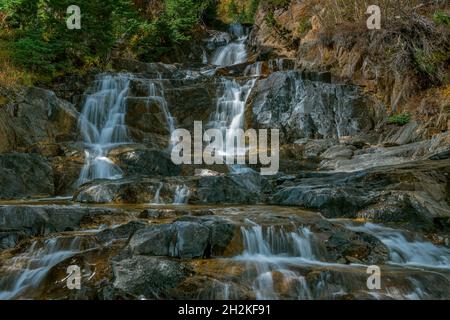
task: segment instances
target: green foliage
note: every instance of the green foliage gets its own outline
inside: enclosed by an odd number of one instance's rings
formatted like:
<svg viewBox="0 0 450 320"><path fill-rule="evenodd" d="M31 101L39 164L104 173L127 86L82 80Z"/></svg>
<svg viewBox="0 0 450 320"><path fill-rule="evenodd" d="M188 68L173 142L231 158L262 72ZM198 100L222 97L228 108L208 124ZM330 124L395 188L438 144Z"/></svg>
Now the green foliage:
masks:
<svg viewBox="0 0 450 320"><path fill-rule="evenodd" d="M135 16L128 19L127 24L130 26L127 31L125 36L133 52L140 58L147 60L153 60L170 51L173 46L181 44L191 39L190 32L199 22L203 16L205 12L211 13L213 0L195 1L197 0L165 0L165 6L164 11L160 12L154 19L148 20L141 16Z"/></svg>
<svg viewBox="0 0 450 320"><path fill-rule="evenodd" d="M190 32L199 22L204 13L214 4L215 0L160 0L161 11L151 17L146 14L144 8L137 8L131 0L77 0L75 4L81 8L81 30L68 30L66 24L67 15L66 11L69 6L75 3L71 0L0 0L0 16L14 35L11 40L12 58L16 65L33 72L51 77L62 73L75 72L97 65L106 65L112 50L117 43L124 46L138 58L155 59L167 52L174 46L181 44L190 39Z"/></svg>
<svg viewBox="0 0 450 320"><path fill-rule="evenodd" d="M226 17L226 20L233 23L252 24L254 23L254 19L258 8L260 4L260 0L228 0L223 2L222 6L224 7L223 13Z"/></svg>
<svg viewBox="0 0 450 320"><path fill-rule="evenodd" d="M450 16L449 14L439 10L434 15L434 21L439 25L441 25L450 26Z"/></svg>
<svg viewBox="0 0 450 320"><path fill-rule="evenodd" d="M392 124L396 125L403 126L407 124L411 121L411 115L408 113L402 113L400 114L394 115L388 118L388 124Z"/></svg>
<svg viewBox="0 0 450 320"><path fill-rule="evenodd" d="M306 34L308 32L312 29L312 25L310 19L311 18L305 17L302 19L300 19L299 24L299 33L302 35Z"/></svg>
<svg viewBox="0 0 450 320"><path fill-rule="evenodd" d="M416 49L414 53L414 59L419 73L423 74L424 76L432 82L438 83L442 83L447 81L446 77L447 75L445 69L447 62L450 58L450 52L443 50L436 49L435 51L427 52L421 49Z"/></svg>
<svg viewBox="0 0 450 320"><path fill-rule="evenodd" d="M68 30L66 24L67 15L66 10L74 2L70 0L3 0L2 9L6 13L8 25L14 30L13 49L12 57L16 64L34 72L49 75L55 75L60 72L76 70L96 58L105 58L114 42L114 24L113 15L116 10L122 7L125 1L105 0L79 0L78 4L82 11L82 30Z"/></svg>

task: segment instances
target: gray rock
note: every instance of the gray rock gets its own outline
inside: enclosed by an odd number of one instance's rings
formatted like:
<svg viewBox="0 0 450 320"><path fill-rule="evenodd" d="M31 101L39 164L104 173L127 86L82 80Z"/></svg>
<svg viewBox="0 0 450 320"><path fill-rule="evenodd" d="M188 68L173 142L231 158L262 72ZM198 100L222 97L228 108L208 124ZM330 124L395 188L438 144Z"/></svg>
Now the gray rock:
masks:
<svg viewBox="0 0 450 320"><path fill-rule="evenodd" d="M2 246L0 246L3 249L13 247L17 244L19 240L29 237L36 236L41 236L59 232L78 230L84 218L100 215L110 215L118 212L118 210L97 208L85 208L65 206L0 206L0 231Z"/></svg>
<svg viewBox="0 0 450 320"><path fill-rule="evenodd" d="M78 113L72 104L66 101L57 98L53 92L39 88L31 87L26 89L22 97L17 97L16 104L9 107L0 109L0 145L0 152L8 152L17 151L39 145L53 144L59 142L76 140L77 134Z"/></svg>
<svg viewBox="0 0 450 320"><path fill-rule="evenodd" d="M410 223L418 229L430 230L437 227L436 223L437 219L450 216L450 209L447 189L450 173L450 163L447 159L438 161L421 161L369 169L356 172L322 173L307 173L299 175L294 180L290 179L283 182L279 181L270 202L274 204L292 205L319 210L328 217L359 217L372 219L376 221L384 221Z"/></svg>
<svg viewBox="0 0 450 320"><path fill-rule="evenodd" d="M251 117L254 128L279 128L281 132L281 143L289 143L301 138L336 138L353 135L359 132L372 129L380 121L379 112L370 100L357 87L316 82L302 79L301 74L294 71L288 72L277 72L272 74L266 79L259 81L255 87L249 99L248 105L252 113Z"/></svg>
<svg viewBox="0 0 450 320"><path fill-rule="evenodd" d="M153 226L143 229L137 231L130 240L129 245L131 250L134 255L170 256L171 252L171 245L174 241L175 231L171 224L162 224Z"/></svg>
<svg viewBox="0 0 450 320"><path fill-rule="evenodd" d="M223 253L234 236L237 229L236 225L222 218L206 216L202 217L186 216L170 224L166 224L154 225L144 229L139 230L134 234L129 243L130 251L135 255L167 256L185 259L219 256Z"/></svg>
<svg viewBox="0 0 450 320"><path fill-rule="evenodd" d="M36 154L25 154L13 153L11 154L0 154L0 199L13 199L24 198L34 196L50 196L54 193L53 174L51 165L46 159Z"/></svg>
<svg viewBox="0 0 450 320"><path fill-rule="evenodd" d="M342 145L337 145L327 149L322 155L321 153L321 158L329 160L340 159L351 159L353 155L356 148L352 146Z"/></svg>
<svg viewBox="0 0 450 320"><path fill-rule="evenodd" d="M148 203L154 200L159 189L160 200L164 203L172 204L174 201L177 187L184 186L189 189L189 196L186 200L191 204L214 204L218 203L223 204L227 203L238 204L250 204L263 202L263 192L267 186L267 181L256 172L241 174L233 174L225 176L165 177L159 179L155 178L132 177L113 181L108 180L91 182L80 187L76 192L74 196L75 201L86 203L106 203L110 202L123 203Z"/></svg>
<svg viewBox="0 0 450 320"><path fill-rule="evenodd" d="M112 266L114 276L112 297L108 298L126 297L136 299L140 298L151 299L170 299L176 296L171 292L190 274L190 270L181 263L160 257L134 256L135 257L114 262Z"/></svg>

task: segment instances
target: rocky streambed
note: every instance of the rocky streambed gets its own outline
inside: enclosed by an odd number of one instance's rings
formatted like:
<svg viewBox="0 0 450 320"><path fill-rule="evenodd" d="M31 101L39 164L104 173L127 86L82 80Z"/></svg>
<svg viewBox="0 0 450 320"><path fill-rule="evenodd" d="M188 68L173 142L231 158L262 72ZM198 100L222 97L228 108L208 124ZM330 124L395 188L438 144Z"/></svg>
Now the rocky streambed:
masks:
<svg viewBox="0 0 450 320"><path fill-rule="evenodd" d="M202 44L203 54L186 64L147 63L116 59L113 72L99 74L84 88L75 80L57 89L57 93L37 88L27 88L0 111L0 299L450 299L450 137L447 130L429 136L427 125L414 121L402 127L386 124L386 107L355 85L332 83L329 73L314 73L296 69L293 61L279 57L260 57L246 46L248 31L235 25L229 33L212 31ZM280 129L280 172L273 176L261 176L257 165L175 165L171 159L171 133L177 128L192 130L194 121L202 121L206 129ZM68 266L78 266L81 271L81 286L78 291L67 288ZM381 269L381 289L371 289L367 284L370 265Z"/></svg>

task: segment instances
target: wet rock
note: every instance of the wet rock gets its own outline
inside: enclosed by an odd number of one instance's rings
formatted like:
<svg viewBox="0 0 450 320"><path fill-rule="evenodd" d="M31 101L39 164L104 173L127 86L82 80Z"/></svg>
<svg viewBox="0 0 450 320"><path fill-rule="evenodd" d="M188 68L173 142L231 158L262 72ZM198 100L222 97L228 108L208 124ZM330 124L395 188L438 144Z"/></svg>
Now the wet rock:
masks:
<svg viewBox="0 0 450 320"><path fill-rule="evenodd" d="M129 245L131 250L134 255L142 255L165 256L169 256L170 254L171 245L175 232L171 224L161 224L137 231L134 235L130 240Z"/></svg>
<svg viewBox="0 0 450 320"><path fill-rule="evenodd" d="M0 233L2 238L3 248L15 247L19 240L29 237L47 235L51 233L78 230L84 219L90 216L103 215L111 215L118 211L109 209L93 208L66 207L46 206L1 206L0 209Z"/></svg>
<svg viewBox="0 0 450 320"><path fill-rule="evenodd" d="M422 228L426 230L436 227L433 222L437 218L450 216L450 211L448 197L448 180L450 165L446 159L439 161L427 161L375 168L358 172L324 173L307 173L297 176L295 180L289 179L276 188L270 203L288 205L294 205L319 210L329 217L357 217L373 219L377 221L403 222L415 224L418 229Z"/></svg>
<svg viewBox="0 0 450 320"><path fill-rule="evenodd" d="M207 49L211 51L213 51L218 48L224 46L230 42L231 41L231 37L229 33L213 30L209 30L208 33L209 33L209 37L205 39L204 40Z"/></svg>
<svg viewBox="0 0 450 320"><path fill-rule="evenodd" d="M354 151L356 148L352 146L342 145L337 145L327 149L322 155L321 153L321 158L329 160L336 159L349 159L353 157Z"/></svg>
<svg viewBox="0 0 450 320"><path fill-rule="evenodd" d="M338 138L342 136L354 135L362 131L373 129L380 120L377 111L369 99L356 87L304 80L299 72L275 72L268 77L258 82L251 94L248 105L252 113L251 117L253 126L257 128L281 128L281 143L288 143L303 138Z"/></svg>
<svg viewBox="0 0 450 320"><path fill-rule="evenodd" d="M55 151L50 149L57 143L64 141L72 141L76 140L77 134L77 129L78 113L72 104L57 98L53 92L34 87L31 87L26 89L22 97L17 97L16 103L7 108L0 108L0 141L8 142L0 144L0 152L6 152L19 151L27 149L31 149L36 152L43 152L43 154L54 153Z"/></svg>
<svg viewBox="0 0 450 320"><path fill-rule="evenodd" d="M180 172L180 167L174 164L170 157L170 155L167 151L161 150L142 148L133 148L128 146L121 152L120 150L116 150L110 156L114 161L123 171L128 176L137 176L141 175L148 176L177 176Z"/></svg>
<svg viewBox="0 0 450 320"><path fill-rule="evenodd" d="M160 179L154 178L137 178L133 177L114 181L107 180L88 183L80 187L77 191L74 196L75 201L86 203L106 203L110 202L123 203L148 203L154 201L155 197L159 190L160 199L162 203L173 203L176 197L177 188L184 185L187 190L186 202L193 204L206 204L225 203L246 204L263 202L263 192L268 186L267 181L256 172L245 174L221 176L183 177L165 177Z"/></svg>
<svg viewBox="0 0 450 320"><path fill-rule="evenodd" d="M78 180L81 172L84 165L84 153L76 146L70 146L64 149L64 155L56 157L52 159L52 165L54 185L55 190L54 191L55 195L60 196L71 196L78 186Z"/></svg>
<svg viewBox="0 0 450 320"><path fill-rule="evenodd" d="M411 144L398 146L384 147L373 147L354 151L354 156L349 158L347 157L337 157L333 159L326 159L330 157L325 157L326 160L321 163L321 169L327 170L350 171L365 170L363 169L374 168L389 165L395 165L410 162L415 159L419 159L423 156L418 156L418 150L424 147L423 146L424 142L420 142Z"/></svg>
<svg viewBox="0 0 450 320"><path fill-rule="evenodd" d="M49 196L54 193L53 176L52 168L47 159L35 154L27 154L13 153L11 154L0 154L0 199L13 199L24 198L34 196Z"/></svg>
<svg viewBox="0 0 450 320"><path fill-rule="evenodd" d="M198 258L214 256L219 256L225 252L236 231L236 225L222 218L214 217L191 217L181 218L170 224L164 224L156 225L137 231L131 239L129 245L132 254L137 255L166 256L175 257L184 259L188 258Z"/></svg>
<svg viewBox="0 0 450 320"><path fill-rule="evenodd" d="M388 261L389 255L389 250L383 243L373 236L363 233L356 234L347 231L338 231L337 228L326 242L327 252L336 254L335 261L340 261L341 258L348 263L362 263L370 265L377 265L384 264Z"/></svg>
<svg viewBox="0 0 450 320"><path fill-rule="evenodd" d="M145 228L147 224L141 221L133 221L116 227L110 228L103 230L96 234L96 238L105 243L112 241L127 240L138 230Z"/></svg>
<svg viewBox="0 0 450 320"><path fill-rule="evenodd" d="M172 291L191 273L187 267L180 263L166 258L142 256L135 256L128 259L114 262L112 266L114 277L112 289L107 298L112 299L120 297L126 297L134 299L142 298L149 299L170 299L175 297Z"/></svg>

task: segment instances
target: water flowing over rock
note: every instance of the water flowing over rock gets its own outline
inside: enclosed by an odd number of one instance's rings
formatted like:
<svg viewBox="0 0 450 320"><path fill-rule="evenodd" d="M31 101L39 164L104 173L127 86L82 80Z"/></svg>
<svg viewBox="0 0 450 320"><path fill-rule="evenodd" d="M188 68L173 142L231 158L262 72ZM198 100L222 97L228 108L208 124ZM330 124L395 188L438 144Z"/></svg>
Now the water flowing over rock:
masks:
<svg viewBox="0 0 450 320"><path fill-rule="evenodd" d="M201 32L205 39L192 39L193 45L168 53L165 62L176 60L180 63L148 63L118 58L112 58L113 72L99 74L81 99L81 113L48 90L29 88L18 101L0 109L0 199L10 200L0 203L0 299L428 299L450 299L450 257L449 245L450 221L450 137L447 131L427 136L428 128L418 120L401 127L387 122L386 107L360 87L336 82L329 71L297 70L295 54L289 50L262 48L257 32L235 23L225 32L209 30ZM187 164L175 165L171 158L173 132L177 129L192 130L198 120L205 129L218 129L223 133L225 146L239 129L279 129L281 137L279 174L261 177L258 165ZM71 265L81 266L83 284L81 290L66 290L67 267ZM382 288L376 291L367 289L367 267L378 265L383 275ZM262 42L270 44L271 36ZM247 148L237 153L247 154Z"/></svg>
<svg viewBox="0 0 450 320"><path fill-rule="evenodd" d="M246 42L248 35L244 29L243 25L235 24L230 27L230 32L234 40L223 46L218 48L214 54L211 61L213 65L220 66L230 66L239 64L243 63L247 61L247 53Z"/></svg>
<svg viewBox="0 0 450 320"><path fill-rule="evenodd" d="M80 120L80 127L87 149L85 149L85 165L80 175L79 184L98 179L119 179L122 175L122 171L108 157L108 152L114 147L129 142L127 128L125 123L126 107L126 99L128 94L130 81L130 76L124 75L113 76L109 75L105 75L99 81L94 93L87 97Z"/></svg>
<svg viewBox="0 0 450 320"><path fill-rule="evenodd" d="M258 82L249 98L247 118L254 127L263 128L279 128L281 132L281 138L283 142L291 142L303 138L314 138L318 139L335 138L354 135L360 131L373 129L380 119L381 110L377 111L369 99L364 97L356 87L312 81L303 79L301 73L293 71L291 72L277 72Z"/></svg>

